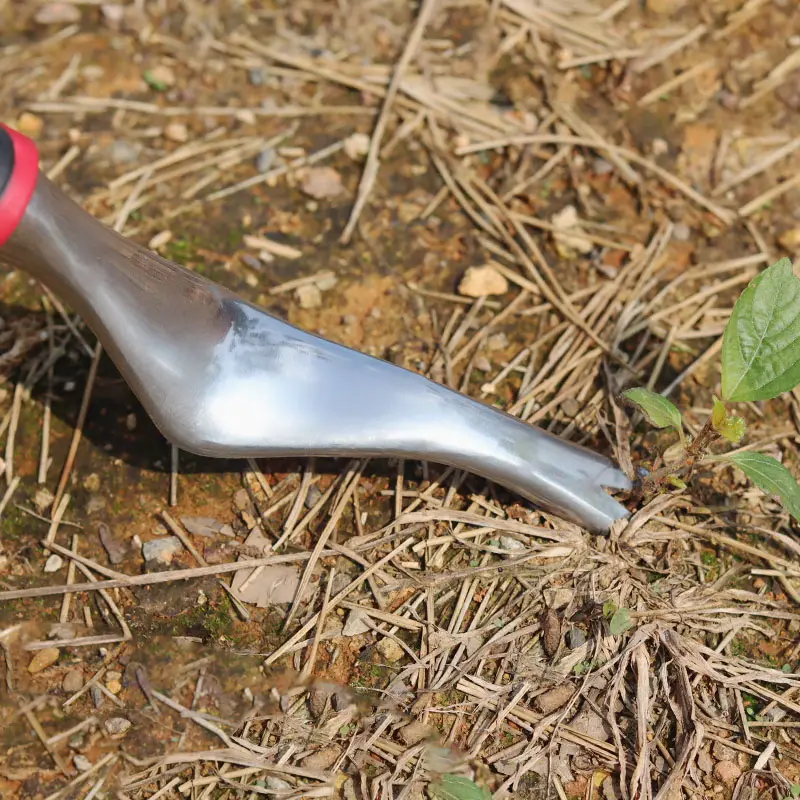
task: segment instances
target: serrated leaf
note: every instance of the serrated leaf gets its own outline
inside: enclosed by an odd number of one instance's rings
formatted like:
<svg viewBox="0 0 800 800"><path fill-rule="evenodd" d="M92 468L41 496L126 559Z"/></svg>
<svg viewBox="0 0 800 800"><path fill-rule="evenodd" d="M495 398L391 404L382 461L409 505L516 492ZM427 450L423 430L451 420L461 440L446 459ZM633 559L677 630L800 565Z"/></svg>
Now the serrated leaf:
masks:
<svg viewBox="0 0 800 800"><path fill-rule="evenodd" d="M770 399L797 386L800 381L800 280L794 275L791 261L785 257L764 271L750 282L737 301L724 333L722 352L722 391L724 399L731 401L753 401Z"/></svg>
<svg viewBox="0 0 800 800"><path fill-rule="evenodd" d="M800 520L800 487L791 472L774 458L760 453L746 451L729 455L725 458L743 470L756 486L766 493L779 497L782 503L795 519Z"/></svg>
<svg viewBox="0 0 800 800"><path fill-rule="evenodd" d="M625 608L620 608L615 612L610 621L609 625L609 629L612 635L617 636L622 634L633 626L633 622L631 618L629 610Z"/></svg>
<svg viewBox="0 0 800 800"><path fill-rule="evenodd" d="M436 800L491 800L491 794L486 790L467 777L453 774L446 774L437 782L429 785L428 790L430 796Z"/></svg>
<svg viewBox="0 0 800 800"><path fill-rule="evenodd" d="M649 423L658 428L674 427L679 431L683 430L681 413L673 403L662 395L643 388L634 388L623 393L624 397L636 405L643 412Z"/></svg>

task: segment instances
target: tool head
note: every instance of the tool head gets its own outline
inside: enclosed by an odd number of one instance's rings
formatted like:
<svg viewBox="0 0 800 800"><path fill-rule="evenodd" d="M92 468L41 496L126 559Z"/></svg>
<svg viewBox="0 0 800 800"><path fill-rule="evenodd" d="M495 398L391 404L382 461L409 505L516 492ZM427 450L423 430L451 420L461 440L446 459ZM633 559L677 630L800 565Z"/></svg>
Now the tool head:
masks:
<svg viewBox="0 0 800 800"><path fill-rule="evenodd" d="M0 252L0 258L30 272L64 298L88 323L165 438L183 449L201 455L230 458L296 456L394 457L429 460L479 474L593 530L603 530L628 513L604 488L630 489L630 480L605 458L410 371L299 330L218 285L118 235L85 212L43 175L31 181L29 146L11 136L15 160L7 183L16 199L6 203L5 231L14 228Z"/></svg>

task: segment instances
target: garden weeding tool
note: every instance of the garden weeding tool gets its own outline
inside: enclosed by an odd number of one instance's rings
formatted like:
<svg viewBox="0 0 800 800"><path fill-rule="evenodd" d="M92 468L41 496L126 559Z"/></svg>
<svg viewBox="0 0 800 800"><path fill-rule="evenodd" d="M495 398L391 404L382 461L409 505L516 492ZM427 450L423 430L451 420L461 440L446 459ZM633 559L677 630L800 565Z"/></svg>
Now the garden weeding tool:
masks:
<svg viewBox="0 0 800 800"><path fill-rule="evenodd" d="M604 530L628 512L604 488L630 489L630 480L605 458L403 368L312 335L278 319L213 282L163 258L111 230L81 208L39 171L37 147L30 139L11 129L0 125L0 260L30 273L69 303L86 321L162 434L173 444L196 455L227 458L305 456L390 457L429 460L478 474L593 530Z"/></svg>

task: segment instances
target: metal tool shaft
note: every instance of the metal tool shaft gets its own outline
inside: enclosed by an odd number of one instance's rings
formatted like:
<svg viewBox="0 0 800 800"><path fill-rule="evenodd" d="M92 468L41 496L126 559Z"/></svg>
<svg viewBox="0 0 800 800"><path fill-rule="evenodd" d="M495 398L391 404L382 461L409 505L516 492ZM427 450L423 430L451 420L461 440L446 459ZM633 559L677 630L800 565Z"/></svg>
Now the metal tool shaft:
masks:
<svg viewBox="0 0 800 800"><path fill-rule="evenodd" d="M24 214L0 252L0 260L28 271L68 302L88 323L162 434L182 449L200 455L232 458L298 456L396 457L427 460L474 472L589 528L602 531L627 512L602 487L629 488L629 480L604 457L574 445L413 372L312 335L274 317L213 282L163 258L112 231L83 210L40 173Z"/></svg>

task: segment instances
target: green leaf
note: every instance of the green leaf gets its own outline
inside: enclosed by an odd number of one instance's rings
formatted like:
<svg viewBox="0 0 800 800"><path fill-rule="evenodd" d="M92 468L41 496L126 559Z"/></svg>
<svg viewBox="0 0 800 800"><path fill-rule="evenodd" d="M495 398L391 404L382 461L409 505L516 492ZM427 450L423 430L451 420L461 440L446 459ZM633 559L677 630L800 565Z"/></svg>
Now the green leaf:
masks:
<svg viewBox="0 0 800 800"><path fill-rule="evenodd" d="M674 427L680 432L682 428L682 420L681 413L673 403L664 396L642 388L636 388L625 391L622 395L633 403L640 409L651 424L658 428Z"/></svg>
<svg viewBox="0 0 800 800"><path fill-rule="evenodd" d="M800 381L800 280L794 275L791 261L785 257L764 271L750 282L737 301L724 333L722 352L722 391L724 399L730 401L751 401L771 399L797 386Z"/></svg>
<svg viewBox="0 0 800 800"><path fill-rule="evenodd" d="M610 618L616 612L617 608L616 604L612 600L608 600L604 602L602 609L604 618Z"/></svg>
<svg viewBox="0 0 800 800"><path fill-rule="evenodd" d="M684 490L687 488L687 484L683 480L676 476L671 475L667 477L667 482L675 488L680 490Z"/></svg>
<svg viewBox="0 0 800 800"><path fill-rule="evenodd" d="M800 798L800 784L793 784L790 790L791 796L794 798Z"/></svg>
<svg viewBox="0 0 800 800"><path fill-rule="evenodd" d="M620 608L615 612L610 621L609 628L612 635L617 636L622 634L633 626L633 622L631 618L629 610L625 608Z"/></svg>
<svg viewBox="0 0 800 800"><path fill-rule="evenodd" d="M168 88L166 83L160 80L149 70L146 70L143 76L145 81L153 90L163 92Z"/></svg>
<svg viewBox="0 0 800 800"><path fill-rule="evenodd" d="M774 458L760 453L746 451L725 456L725 458L735 464L764 492L779 497L782 503L795 519L800 520L800 487L791 472Z"/></svg>
<svg viewBox="0 0 800 800"><path fill-rule="evenodd" d="M430 784L428 788L429 794L437 800L491 800L491 795L486 789L479 786L468 777L451 774L444 774L439 782Z"/></svg>

